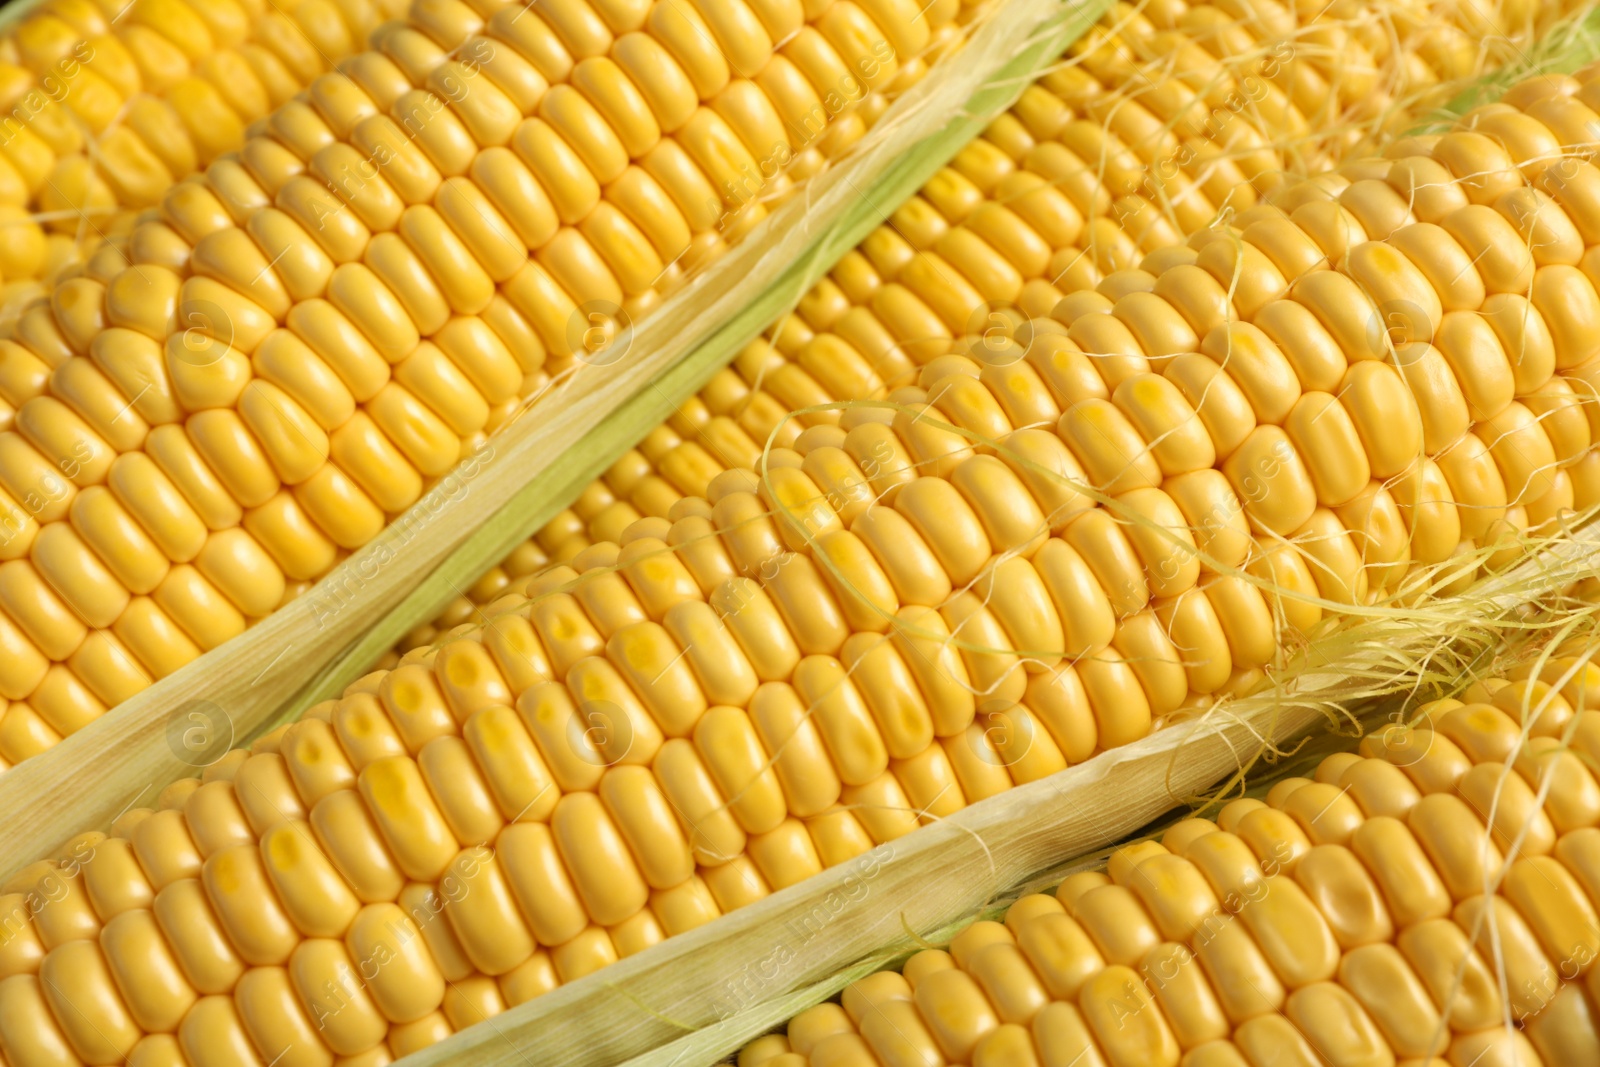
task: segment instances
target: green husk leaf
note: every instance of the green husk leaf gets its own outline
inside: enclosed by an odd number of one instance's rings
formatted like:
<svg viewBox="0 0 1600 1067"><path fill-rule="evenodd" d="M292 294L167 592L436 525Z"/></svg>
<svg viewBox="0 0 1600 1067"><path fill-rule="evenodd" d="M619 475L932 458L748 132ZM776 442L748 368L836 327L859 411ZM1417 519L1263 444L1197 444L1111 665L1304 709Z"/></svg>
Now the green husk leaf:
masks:
<svg viewBox="0 0 1600 1067"><path fill-rule="evenodd" d="M42 0L13 0L0 8L0 33L8 32L37 7Z"/></svg>
<svg viewBox="0 0 1600 1067"><path fill-rule="evenodd" d="M1440 132L1461 116L1475 108L1496 101L1516 83L1532 75L1571 73L1600 57L1600 9L1589 9L1582 13L1562 20L1540 38L1537 43L1519 55L1518 61L1476 79L1436 112L1430 115L1411 132L1418 133Z"/></svg>

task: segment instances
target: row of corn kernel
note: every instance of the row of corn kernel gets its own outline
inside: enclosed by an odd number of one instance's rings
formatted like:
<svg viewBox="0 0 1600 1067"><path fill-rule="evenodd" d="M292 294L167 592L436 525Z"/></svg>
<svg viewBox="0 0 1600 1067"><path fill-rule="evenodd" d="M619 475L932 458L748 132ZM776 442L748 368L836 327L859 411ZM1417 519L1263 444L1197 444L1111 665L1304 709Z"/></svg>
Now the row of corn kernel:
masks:
<svg viewBox="0 0 1600 1067"><path fill-rule="evenodd" d="M948 668L1001 707L1022 697L1032 713L1047 714L1049 728L1069 763L1137 737L1191 696L1247 683L1273 657L1272 606L1248 581L1223 573L1245 562L1251 541L1232 487L1216 470L1194 470L1167 492L1148 487L1123 503L1161 518L1193 512L1199 533L1174 532L1191 546L1186 556L1134 526L1125 529L1064 481L1094 482L1080 469L1098 457L1073 430L1083 413L1068 387L1096 379L1095 366L1059 333L1045 333L1041 331L1025 357L983 370L962 356L944 356L925 367L923 384L899 411L858 408L842 424L811 427L790 448L769 451L765 485L747 471L728 470L711 477L708 498L686 497L673 504L669 519L642 519L623 532L621 548L633 554L668 544L699 553L720 536L732 572L756 577L771 591L803 651L831 654L893 624L914 632L939 622L903 619L903 606L942 610L947 624L974 645ZM870 697L897 735L889 747L905 757L928 743L920 728L942 735L965 728L973 712L970 692L947 728L940 713L890 714L891 696ZM617 560L618 545L596 544L523 586L531 592ZM999 442L1002 459L976 452L966 440L936 427L944 420ZM1290 550L1279 563L1312 584L1310 567ZM1097 655L1113 643L1138 666L1101 662ZM1295 622L1308 629L1320 612L1298 604ZM1091 660L1047 673L1063 653ZM1033 422L1061 423L1068 436L1028 427ZM1201 525L1208 513L1224 517L1216 529ZM1007 589L990 590L992 567ZM1086 690L1071 678L1087 670ZM962 783L987 794L989 784Z"/></svg>
<svg viewBox="0 0 1600 1067"><path fill-rule="evenodd" d="M1455 1067L1534 1067L1600 1060L1600 788L1592 769L1600 753L1600 677L1588 645L1548 664L1541 681L1482 683L1466 699L1435 702L1412 727L1393 727L1321 762L1313 780L1290 778L1275 785L1266 800L1234 800L1212 820L1185 819L1161 837L1114 852L1104 870L1073 875L1052 895L1024 896L997 922L975 922L947 946L915 953L898 972L880 972L846 987L840 1001L812 1008L740 1052L738 1067L868 1067L904 1063L1020 1067L1096 1062L1118 1067L1249 1067L1447 1062Z"/></svg>
<svg viewBox="0 0 1600 1067"><path fill-rule="evenodd" d="M772 202L797 181L813 174L826 164L826 160L859 137L866 126L883 112L890 96L919 78L940 51L957 45L959 36L953 27L948 26L938 37L942 45L913 58L899 58L901 65L891 81L883 85L883 77L874 76L878 86L855 106L840 110L832 100L820 114L825 123L803 114L808 135L817 142L797 153L787 168L772 176L762 176L754 182L745 181L747 195L759 192L767 202ZM302 156L319 148L317 129L307 127L300 109L307 106L327 107L328 98L316 105L302 93L282 117L275 118L274 136L279 143L253 135L249 150L254 176L272 191L283 184L295 167L293 161L283 153L283 145ZM166 248L143 248L142 253L158 262L186 259L187 250L167 239L157 243ZM831 63L825 54L807 54L808 72L817 72L821 63L821 74L851 77L848 68ZM763 206L755 205L739 217L739 226L722 225L723 237L732 239L741 226L749 226L765 212ZM568 27L575 19L586 38L580 45L595 46L595 26L581 26L587 17L580 13L557 13L557 19L564 19ZM435 13L435 29L443 30L447 39L454 31L453 27L445 26L451 18ZM123 253L128 253L128 238L119 232L126 227L117 226L118 235L109 239ZM851 101L861 96L858 85L847 83L838 91ZM670 269L661 277L669 283L682 281L683 269ZM245 133L258 135L267 120L258 120ZM113 256L102 271L120 269L123 265ZM779 90L797 90L790 76L790 85L778 85ZM695 69L689 76L698 79L704 72ZM549 56L558 68L562 65L562 60ZM827 125L827 130L814 130L811 126ZM497 5L491 3L485 7L492 12ZM579 50L578 58L590 58ZM710 250L700 250L702 259Z"/></svg>
<svg viewBox="0 0 1600 1067"><path fill-rule="evenodd" d="M926 45L935 13L885 32L850 0L824 6L813 26L793 26L801 7L705 9L665 2L596 11L576 0L530 12L496 4L487 22L461 3L418 7L415 27L392 25L376 36L380 50L351 58L269 119L264 133L164 198L159 217L139 224L128 241L129 267L97 255L108 272L71 278L21 318L4 351L18 410L0 441L0 645L12 654L0 670L0 694L17 701L0 721L0 757L23 759L265 615L370 539L483 440L540 381L546 348L565 357L585 300L642 314L684 271L662 269L697 241L702 257L716 252L723 209L759 213L756 160L808 151L857 116L818 103L836 74L853 100L896 76L898 48ZM905 21L917 12L885 0L879 18Z"/></svg>
<svg viewBox="0 0 1600 1067"><path fill-rule="evenodd" d="M25 15L0 43L0 102L8 117L0 157L0 219L7 239L0 253L1 303L15 307L41 292L36 284L15 284L52 274L111 233L125 232L132 224L131 211L154 205L170 185L244 143L247 125L265 116L338 60L361 48L370 32L400 7L398 0L300 0L281 9L263 3L137 1L130 4L76 0L47 0Z"/></svg>
<svg viewBox="0 0 1600 1067"><path fill-rule="evenodd" d="M1087 53L1089 69L1101 72L1104 87L1083 68L1068 66L1029 88L1018 105L958 158L802 301L797 313L768 334L776 349L757 345L681 411L669 433L702 438L713 452L727 452L725 437L789 443L804 425L837 417L820 412L782 425L786 411L834 400L870 398L906 382L914 363L945 350L938 342L984 321L985 311L1015 304L1031 315L1047 315L1066 293L1092 288L1106 271L1129 267L1150 251L1154 270L1185 230L1209 222L1221 202L1243 210L1256 200L1246 178L1262 180L1289 160L1253 127L1248 105L1238 122L1215 117L1241 86L1219 61L1240 53L1252 57L1251 74L1261 60L1238 40L1242 24L1229 24L1213 9L1152 8L1142 14L1120 7L1111 14L1120 41L1150 57L1140 68L1108 66L1098 57L1120 49ZM704 491L657 475L636 455L628 455L594 489L612 496L592 512L602 525L575 539L591 517L571 512L555 519L538 538L544 552L571 554L592 539L610 539L641 513L662 515L677 494ZM912 259L966 300L934 302L937 313L894 283ZM891 285L897 303L918 308L909 323L903 308L889 322L914 329L903 338L876 321L874 296ZM1291 57L1271 65L1276 77L1298 85L1317 83L1311 60ZM1324 21L1307 35L1334 35L1337 55L1371 24L1358 21L1351 27ZM1233 13L1281 33L1293 32L1294 20L1281 11L1251 9ZM1311 119L1289 107L1296 124L1317 124L1338 94L1307 100L1302 86L1294 91ZM1458 50L1444 49L1439 78L1469 74ZM1190 184L1158 193L1151 182L1168 170ZM808 346L816 332L828 332L843 319L846 326L833 344ZM1186 75L1154 82L1180 56ZM673 439L645 458L655 463L679 443ZM1186 81L1211 90L1203 99L1183 87ZM1192 128L1180 145L1166 129ZM1225 134L1229 149L1220 153L1215 138ZM1163 26L1158 35L1144 16Z"/></svg>

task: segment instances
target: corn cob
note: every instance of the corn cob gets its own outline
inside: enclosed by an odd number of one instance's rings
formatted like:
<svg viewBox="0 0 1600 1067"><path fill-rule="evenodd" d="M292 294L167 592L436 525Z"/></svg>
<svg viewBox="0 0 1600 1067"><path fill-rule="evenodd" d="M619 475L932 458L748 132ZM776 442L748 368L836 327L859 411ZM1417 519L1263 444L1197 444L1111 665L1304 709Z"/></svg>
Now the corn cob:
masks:
<svg viewBox="0 0 1600 1067"><path fill-rule="evenodd" d="M664 517L681 494L701 495L720 468L752 464L762 440L792 449L804 429L837 420L837 412L807 411L791 419L783 412L839 399L896 397L896 390L914 381L917 360L945 348L918 349L920 338L898 335L874 312L883 307L885 293L903 289L878 274L871 260L859 253L848 258L802 302L799 313L768 334L666 425L654 431L564 513L453 604L439 620L414 632L398 652L423 644L472 620L474 605L487 602L544 559L569 560L595 540L613 540L640 515ZM1320 258L1323 250L1288 228L1276 201L1297 212L1307 199L1322 199L1352 184L1349 178L1332 174L1315 184L1280 188L1265 207L1247 208L1238 215L1238 231L1253 224L1262 241L1279 231L1278 255L1285 254L1282 240L1300 240L1299 252ZM1382 193L1394 204L1413 194L1418 164L1362 160L1349 168L1361 185L1345 195L1363 208ZM1152 288L1155 273L1172 264L1195 263L1205 241L1225 241L1218 231L1205 231L1187 247L1169 247L1148 253L1141 270L1115 274L1105 287L1114 296ZM1538 368L1528 367L1516 384L1502 377L1493 384L1466 382L1474 424L1501 415L1513 397L1544 388ZM1062 306L1059 291L1049 290L1035 307L1061 305L1063 316L1113 308L1111 298L1087 291ZM1461 351L1462 314L1445 324L1449 343L1441 347L1451 361L1471 358ZM936 276L963 282L961 263L922 253L937 264ZM971 304L957 307L979 317L991 309L968 284ZM1546 519L1568 504L1565 488L1537 514ZM1297 308L1274 310L1281 341L1286 321L1304 317ZM1497 516L1491 512L1465 516L1469 529L1492 526ZM1586 462L1581 469L1553 475L1561 486L1593 468ZM1325 204L1308 208L1300 215L1310 227ZM897 237L887 227L875 237L879 247ZM918 320L949 331L932 312ZM1115 328L1110 319L1087 319L1087 325ZM954 170L940 177L946 184L965 180ZM1212 271L1222 285L1231 279L1212 262ZM1526 519L1512 510L1511 524L1525 528ZM1559 405L1555 414L1566 419L1577 412ZM1549 387L1561 396L1568 387L1557 381ZM921 400L912 389L900 395Z"/></svg>
<svg viewBox="0 0 1600 1067"><path fill-rule="evenodd" d="M473 612L542 559L568 560L593 541L616 540L630 521L663 516L680 495L702 495L718 468L745 465L760 442L789 447L807 426L838 420L838 413L815 411L787 420L786 412L832 401L881 398L915 382L918 364L945 352L956 337L1004 323L1007 315L1048 316L1066 294L1079 294L1070 306L1109 309L1113 300L1091 291L1111 272L1136 267L1150 274L1183 257L1182 240L1225 210L1246 211L1290 169L1302 168L1334 152L1348 134L1305 135L1306 128L1345 131L1350 113L1406 93L1405 83L1374 94L1372 88L1400 75L1380 66L1380 78L1354 79L1350 63L1339 80L1317 66L1319 35L1340 56L1368 25L1313 20L1309 30L1249 42L1262 26L1282 32L1285 14L1267 9L1243 23L1219 23L1214 10L1155 6L1136 13L1121 5L1105 18L1118 32L1073 47L1086 62L1054 72L1029 89L1020 102L809 293L798 309L746 352L509 559L399 645L400 654L470 620ZM1472 71L1458 43L1446 49L1435 40L1420 51L1440 68L1412 65L1413 85L1442 83ZM1287 126L1296 136L1282 145L1265 132Z"/></svg>
<svg viewBox="0 0 1600 1067"><path fill-rule="evenodd" d="M130 266L109 253L27 312L0 351L8 379L0 442L0 692L13 702L0 721L0 759L23 760L272 611L372 537L473 450L581 347L595 306L638 318L767 210L763 204L821 167L927 67L918 53L959 43L956 2L927 9L893 0L802 5L659 4L597 10L573 0L531 12L487 0L477 10L452 1L417 6L410 24L385 27L376 45L275 113L241 151L172 190L127 241Z"/></svg>
<svg viewBox="0 0 1600 1067"><path fill-rule="evenodd" d="M5 115L0 141L0 219L6 239L0 246L0 277L6 282L3 304L15 308L40 290L20 282L51 275L88 254L108 235L128 232L136 210L156 205L169 185L243 145L246 129L346 56L361 49L370 31L401 8L400 0L303 0L280 7L260 2L134 0L131 4L85 0L48 0L27 13L0 43L0 109Z"/></svg>
<svg viewBox="0 0 1600 1067"><path fill-rule="evenodd" d="M571 980L995 793L1144 736L1157 721L1261 684L1281 639L1267 597L1241 574L1250 565L1334 605L1395 584L1406 566L1366 524L1362 548L1328 551L1351 533L1323 520L1313 541L1253 539L1246 515L1275 533L1284 507L1318 491L1284 430L1269 493L1245 494L1235 468L1163 472L1170 450L1130 448L1107 473L1108 451L1082 448L1086 423L1125 443L1124 408L1105 401L1051 415L1051 382L1080 381L1146 359L1128 354L1092 362L1040 322L1029 358L974 375L949 358L930 368L942 408L912 406L809 433L796 451L772 450L761 471L718 474L709 499L684 498L672 519L636 522L618 545L594 545L489 608L489 624L355 683L344 695L163 793L160 811L137 810L7 884L37 948L20 968L81 959L100 1016L43 1008L29 980L0 982L0 1047L12 1063L47 1062L37 1049L70 1049L83 1059L121 1058L137 1042L181 1048L193 1063L216 1048L276 1050L292 1039L321 1056L406 1052L474 1018ZM1236 403L1173 421L1190 455L1232 456L1216 439L1248 439L1262 377L1243 377ZM1211 483L1224 502L1238 482L1246 503L1216 508L1228 521L1194 524L1194 548L1169 552L1151 528L1183 537L1182 487L1120 486L1127 473ZM940 423L955 413L1044 412L1061 431L976 429L1001 444L989 455ZM335 979L381 949L389 958L410 946L394 987L350 992ZM1549 78L1509 94L1527 113L1550 114L1578 83ZM164 1014L136 1014L126 1002L159 967L174 980ZM1284 627L1314 628L1318 603L1290 598L1277 607ZM1401 158L1454 160L1466 134L1448 134ZM1415 525L1445 559L1460 539L1432 536L1437 523L1464 522L1452 511ZM335 1022L313 1032L327 980L343 995ZM1403 231L1335 260L1342 265L1407 245ZM1221 394L1226 369L1173 359ZM1578 334L1556 319L1553 368ZM1520 171L1476 168L1473 181L1524 181ZM102 932L123 921L144 931L127 943ZM872 470L845 479L853 449ZM1149 516L1145 525L1118 526L1125 510ZM1135 372L1134 383L1172 380Z"/></svg>
<svg viewBox="0 0 1600 1067"><path fill-rule="evenodd" d="M1465 698L1426 705L1413 724L1380 729L1353 751L1326 757L1311 778L1284 778L1262 799L1236 799L1211 819L1191 818L1111 855L1104 869L1073 874L1052 894L1023 896L998 920L973 923L944 948L917 952L900 969L873 974L741 1050L737 1067L867 1067L958 1063L981 1067L1055 1067L1069 1063L1135 1067L1260 1067L1447 1063L1454 1067L1537 1067L1600 1062L1600 918L1600 787L1594 777L1600 746L1600 677L1587 644L1553 660L1542 673L1479 682Z"/></svg>

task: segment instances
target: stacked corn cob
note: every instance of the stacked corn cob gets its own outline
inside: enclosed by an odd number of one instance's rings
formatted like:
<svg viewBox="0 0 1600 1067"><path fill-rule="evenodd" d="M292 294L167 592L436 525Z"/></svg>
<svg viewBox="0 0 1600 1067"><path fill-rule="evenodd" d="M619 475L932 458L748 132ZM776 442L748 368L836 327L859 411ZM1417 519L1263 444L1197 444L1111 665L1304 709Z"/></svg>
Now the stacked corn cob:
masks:
<svg viewBox="0 0 1600 1067"><path fill-rule="evenodd" d="M1048 75L810 292L793 315L773 328L525 545L400 645L402 653L473 619L475 610L548 559L566 562L592 542L614 540L639 517L665 517L679 497L705 495L711 477L724 468L749 467L767 440L789 449L809 426L838 423L838 411L808 410L831 401L891 398L916 381L919 365L947 352L963 333L1005 332L1016 317L1109 310L1130 286L1146 288L1163 267L1196 258L1182 240L1209 225L1223 208L1246 213L1293 168L1315 161L1344 140L1353 114L1392 95L1372 90L1394 74L1357 79L1363 40L1375 46L1367 25L1324 21L1278 39L1285 16L1264 8L1242 23L1220 22L1212 9L1175 6L1109 14L1118 32L1073 47L1085 62ZM1469 73L1469 49L1437 46L1438 26L1418 53L1440 64L1435 72L1413 56L1414 86ZM1359 61L1329 70L1319 66L1319 39L1342 58L1355 46ZM1095 292L1109 274L1138 267L1143 274L1124 273ZM1296 135L1284 144L1272 135L1286 128Z"/></svg>
<svg viewBox="0 0 1600 1067"><path fill-rule="evenodd" d="M1206 329L1200 355L1083 354L1066 331L1036 324L1031 349L1011 364L945 355L923 371L932 405L864 406L768 455L764 471L717 474L708 497L677 502L672 520L640 519L617 545L594 545L491 607L485 628L421 652L162 794L159 811L137 810L9 882L14 972L0 984L0 1048L13 1064L185 1055L194 1063L292 1046L309 1057L403 1054L456 1028L733 909L980 799L1145 735L1158 717L1258 683L1284 637L1246 567L1335 604L1393 584L1413 541L1449 556L1461 539L1455 506L1375 490L1353 533L1318 496L1327 469L1301 456L1294 434L1261 416L1309 361L1234 321ZM1414 248L1404 230L1329 258L1368 285L1404 274ZM1500 126L1519 116L1574 114L1579 82L1549 78L1513 92ZM1398 153L1413 171L1484 157L1487 136L1456 132ZM1199 316L1218 280L1185 262L1165 271L1153 290ZM1467 197L1529 180L1511 163L1434 184ZM1338 269L1303 272L1293 292L1363 292ZM1402 384L1389 435L1424 432L1416 391ZM1549 312L1553 369L1584 334ZM1358 355L1347 319L1330 319L1325 357ZM1586 164L1568 156L1537 172L1582 190ZM1280 614L1303 631L1315 623L1316 603L1286 598ZM364 987L342 979L377 957L390 961ZM1547 317L1535 300L1520 319L1524 338ZM1362 273L1380 255L1389 273Z"/></svg>
<svg viewBox="0 0 1600 1067"><path fill-rule="evenodd" d="M594 306L638 317L767 209L763 205L854 140L894 91L926 70L920 53L959 42L954 2L919 10L907 0L820 5L660 4L596 9L574 0L532 10L488 1L476 9L454 1L423 5L377 35L378 50L359 55L275 112L241 150L173 189L129 237L126 254L101 257L22 316L3 352L8 404L0 411L0 695L14 701L0 720L0 759L23 760L271 612L376 534L492 432L582 344Z"/></svg>
<svg viewBox="0 0 1600 1067"><path fill-rule="evenodd" d="M1538 675L1487 682L1466 698L1427 705L1412 726L1388 728L1320 764L1313 779L1289 778L1275 785L1266 800L1234 800L1212 820L1185 819L1161 837L1114 852L1104 870L1071 875L1053 895L1023 896L999 922L975 922L950 943L845 987L841 1003L819 1004L740 1052L738 1067L875 1067L895 1064L1048 1067L1072 1063L1135 1067L1264 1067L1447 1062L1452 1067L1552 1067L1600 1062L1600 793L1594 772L1600 751L1600 676L1588 647L1567 649Z"/></svg>
<svg viewBox="0 0 1600 1067"><path fill-rule="evenodd" d="M5 114L0 153L0 277L6 284L2 303L12 308L40 290L20 282L50 276L92 251L108 235L125 233L133 224L132 212L157 204L169 186L244 144L246 127L285 102L338 61L361 48L371 31L400 8L399 0L298 0L280 7L257 0L170 0L104 0L46 0L22 17L0 43L0 108Z"/></svg>

